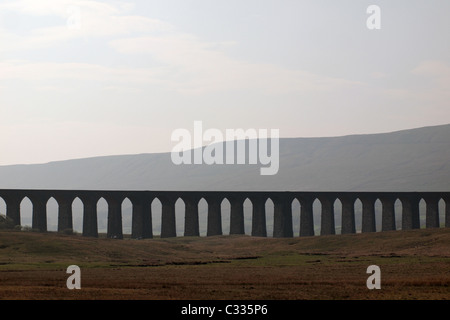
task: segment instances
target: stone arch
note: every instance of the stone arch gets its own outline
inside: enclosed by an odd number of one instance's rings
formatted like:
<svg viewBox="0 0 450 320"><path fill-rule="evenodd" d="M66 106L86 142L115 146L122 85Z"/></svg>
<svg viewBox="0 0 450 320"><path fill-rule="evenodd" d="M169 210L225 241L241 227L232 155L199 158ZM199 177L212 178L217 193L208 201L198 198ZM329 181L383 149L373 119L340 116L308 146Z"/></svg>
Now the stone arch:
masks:
<svg viewBox="0 0 450 320"><path fill-rule="evenodd" d="M6 202L3 198L3 197L0 196L0 212L1 214L6 215Z"/></svg>
<svg viewBox="0 0 450 320"><path fill-rule="evenodd" d="M440 197L439 201L438 201L439 219L439 227L445 227L446 225L446 218L445 214L446 210L445 205L445 201L443 197Z"/></svg>
<svg viewBox="0 0 450 320"><path fill-rule="evenodd" d="M199 224L199 232L200 236L206 236L207 232L208 221L207 216L208 218L208 204L207 200L203 197L202 197L198 200L198 204Z"/></svg>
<svg viewBox="0 0 450 320"><path fill-rule="evenodd" d="M106 237L108 222L108 212L109 206L107 200L102 196L98 198L96 204L97 210L97 216L98 232L99 236L104 236Z"/></svg>
<svg viewBox="0 0 450 320"><path fill-rule="evenodd" d="M243 205L244 225L244 234L248 234L249 235L251 234L250 229L248 226L251 226L252 222L253 206L253 201L249 197L245 197L245 198L243 201Z"/></svg>
<svg viewBox="0 0 450 320"><path fill-rule="evenodd" d="M264 202L265 209L266 215L266 221L265 219L267 235L273 235L274 229L274 213L275 205L273 200L271 197L267 197Z"/></svg>
<svg viewBox="0 0 450 320"><path fill-rule="evenodd" d="M20 226L20 203L17 198L13 197L9 198L10 197L6 197L0 196L0 214L8 218L9 222L8 223L9 227L13 227L16 228L16 226Z"/></svg>
<svg viewBox="0 0 450 320"><path fill-rule="evenodd" d="M380 199L378 198L376 198L374 203L374 207L375 225L375 231L381 231L382 229L382 203Z"/></svg>
<svg viewBox="0 0 450 320"><path fill-rule="evenodd" d="M73 200L71 204L72 208L73 227L73 231L78 232L82 232L83 228L83 206L84 204L80 197L76 196Z"/></svg>
<svg viewBox="0 0 450 320"><path fill-rule="evenodd" d="M180 196L175 200L175 210L176 232L178 236L180 236L184 235L185 221L186 207L186 203L184 199Z"/></svg>
<svg viewBox="0 0 450 320"><path fill-rule="evenodd" d="M293 227L293 232L294 236L297 235L301 236L300 235L300 211L301 205L300 201L296 198L294 198L291 202L292 219Z"/></svg>
<svg viewBox="0 0 450 320"><path fill-rule="evenodd" d="M444 203L444 209L441 211L445 212L444 217L445 215L444 222L444 226L448 228L450 228L450 194L447 194L447 195L443 197Z"/></svg>
<svg viewBox="0 0 450 320"><path fill-rule="evenodd" d="M20 205L20 224L23 228L28 229L32 229L32 216L33 216L32 212L33 208L33 204L31 200L28 196L25 196L19 201Z"/></svg>
<svg viewBox="0 0 450 320"><path fill-rule="evenodd" d="M133 204L130 198L126 197L122 199L121 204L121 214L122 224L123 234L127 234L129 235L131 234L132 222L132 213L133 207L132 209Z"/></svg>
<svg viewBox="0 0 450 320"><path fill-rule="evenodd" d="M59 205L55 197L52 196L47 200L46 205L46 210L47 216L46 214L47 226L47 230L50 231L58 231L58 225Z"/></svg>
<svg viewBox="0 0 450 320"><path fill-rule="evenodd" d="M153 221L152 232L155 235L160 235L161 233L162 204L161 200L157 197L154 197L151 201L151 209Z"/></svg>
<svg viewBox="0 0 450 320"><path fill-rule="evenodd" d="M9 194L3 195L3 193L0 197L0 214L2 214L6 216L10 219L11 219L15 227L16 226L20 225L20 201L22 200L21 195L17 196L18 195L7 195Z"/></svg>
<svg viewBox="0 0 450 320"><path fill-rule="evenodd" d="M0 196L0 214L4 215L5 217L7 213L6 202L3 198L3 197Z"/></svg>
<svg viewBox="0 0 450 320"><path fill-rule="evenodd" d="M231 204L230 200L226 197L225 197L221 200L220 204L221 216L221 220L224 235L230 234L231 222Z"/></svg>
<svg viewBox="0 0 450 320"><path fill-rule="evenodd" d="M322 203L321 203L319 198L318 197L314 197L312 201L313 214L314 230L314 234L316 235L320 235L320 230L322 215L321 216L322 207Z"/></svg>
<svg viewBox="0 0 450 320"><path fill-rule="evenodd" d="M360 198L356 198L354 203L355 221L355 232L357 233L361 233L362 231L362 218L363 204Z"/></svg>
<svg viewBox="0 0 450 320"><path fill-rule="evenodd" d="M395 230L401 230L402 228L402 224L403 220L402 215L403 207L403 203L400 198L397 197L395 201L394 202L394 209L395 227L396 227Z"/></svg>
<svg viewBox="0 0 450 320"><path fill-rule="evenodd" d="M422 197L420 197L419 202L419 218L421 228L426 226L426 202L424 198Z"/></svg>
<svg viewBox="0 0 450 320"><path fill-rule="evenodd" d="M342 234L343 223L343 219L344 220L342 216L343 212L343 201L345 200L342 200L338 197L334 200L333 205L333 212L335 224L335 234ZM353 202L353 211L354 209L354 200Z"/></svg>

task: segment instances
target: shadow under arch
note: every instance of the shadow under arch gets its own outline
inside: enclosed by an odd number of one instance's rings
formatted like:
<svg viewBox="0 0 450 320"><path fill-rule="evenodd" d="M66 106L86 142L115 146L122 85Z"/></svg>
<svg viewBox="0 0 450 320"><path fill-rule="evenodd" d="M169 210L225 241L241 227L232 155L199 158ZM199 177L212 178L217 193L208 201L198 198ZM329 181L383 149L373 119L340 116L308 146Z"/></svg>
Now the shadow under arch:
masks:
<svg viewBox="0 0 450 320"><path fill-rule="evenodd" d="M269 203L267 202L268 198L266 196L259 194L255 194L248 197L247 198L251 201L252 205L251 222L251 236L258 237L267 237L267 207L272 205L272 216L273 214L273 204L272 199Z"/></svg>
<svg viewBox="0 0 450 320"><path fill-rule="evenodd" d="M161 194L163 195L158 195L158 198L161 203L161 230L160 237L162 238L177 237L176 224L176 215L175 204L177 197L172 194L166 194L168 195Z"/></svg>
<svg viewBox="0 0 450 320"><path fill-rule="evenodd" d="M207 202L208 206L207 215L207 236L211 236L222 235L222 225L221 208L221 204L224 197L220 196L212 195L205 198Z"/></svg>
<svg viewBox="0 0 450 320"><path fill-rule="evenodd" d="M405 230L416 229L420 229L419 205L420 198L413 194L407 194L399 197L401 204L401 220L397 218L397 210L396 213L397 225L397 229Z"/></svg>
<svg viewBox="0 0 450 320"><path fill-rule="evenodd" d="M381 203L376 196L372 195L358 195L355 201L355 210L357 210L359 203L360 216L358 212L359 211L355 211L355 225L356 225L355 229L358 230L358 224L360 227L360 232L363 233L372 232L376 232L377 227L376 223L378 219L377 216L377 206L381 206ZM358 215L360 218L360 222L358 222Z"/></svg>
<svg viewBox="0 0 450 320"><path fill-rule="evenodd" d="M31 201L32 205L32 229L39 232L47 232L47 204L49 197L45 195L35 194L27 194L26 197Z"/></svg>
<svg viewBox="0 0 450 320"><path fill-rule="evenodd" d="M197 195L191 196L184 195L182 199L184 203L184 236L192 237L196 237L200 236L199 215L199 202L200 200Z"/></svg>
<svg viewBox="0 0 450 320"><path fill-rule="evenodd" d="M153 238L152 215L152 202L154 198L150 196L146 195L139 194L135 195L131 194L128 198L131 202L131 239L140 239Z"/></svg>
<svg viewBox="0 0 450 320"><path fill-rule="evenodd" d="M382 206L381 215L381 231L389 231L396 230L395 204L397 200L398 196L388 195L383 195L378 198L381 202L381 208Z"/></svg>
<svg viewBox="0 0 450 320"><path fill-rule="evenodd" d="M101 207L104 211L107 206L106 200L102 199L106 202L100 202L99 206L99 196L95 194L94 195L86 194L77 194L71 203L72 215L74 211L77 218L77 214L80 210L79 206L81 200L82 214L82 235L85 237L99 237L99 231L98 212L98 208Z"/></svg>
<svg viewBox="0 0 450 320"><path fill-rule="evenodd" d="M291 205L292 209L292 218L294 222L294 226L297 225L299 229L298 233L300 237L314 236L315 232L315 228L314 224L315 220L314 215L314 209L315 201L320 202L314 195L297 195L292 201ZM297 213L299 210L299 217L298 222L295 222Z"/></svg>
<svg viewBox="0 0 450 320"><path fill-rule="evenodd" d="M98 201L98 203L102 203L102 199L106 201L107 206L106 215L107 215L106 220L106 237L114 239L123 239L122 209L122 204L125 198L124 196L114 194L108 192L103 195Z"/></svg>

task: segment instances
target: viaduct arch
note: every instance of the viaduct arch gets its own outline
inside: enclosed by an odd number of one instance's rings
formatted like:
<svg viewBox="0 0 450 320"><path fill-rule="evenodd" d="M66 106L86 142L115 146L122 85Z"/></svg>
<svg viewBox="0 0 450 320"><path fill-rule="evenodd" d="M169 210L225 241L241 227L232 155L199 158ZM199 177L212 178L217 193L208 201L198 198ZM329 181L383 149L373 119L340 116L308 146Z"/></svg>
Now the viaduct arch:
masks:
<svg viewBox="0 0 450 320"><path fill-rule="evenodd" d="M355 203L358 199L362 204L362 215L361 232L376 232L375 213L375 203L378 199L382 203L381 222L381 231L397 230L400 226L396 226L394 205L399 199L402 205L401 218L401 230L420 229L419 203L422 199L426 202L425 228L439 228L441 223L439 203L442 199L445 203L445 209L443 225L450 228L450 192L331 192L235 191L124 191L102 190L50 190L0 189L0 196L6 204L6 214L16 225L20 225L21 217L20 203L26 197L32 202L32 228L41 232L47 232L47 201L53 197L58 204L58 231L73 228L72 207L73 201L78 198L83 203L83 236L98 237L97 203L101 198L105 199L108 205L107 238L123 239L122 222L122 202L127 198L132 204L132 238L153 238L151 204L155 198L161 202L161 238L176 237L175 204L179 198L185 203L184 236L200 236L199 223L199 202L202 198L208 203L207 218L207 236L223 235L221 205L225 198L230 204L230 234L244 234L244 203L247 199L252 202L251 235L258 237L267 237L266 212L265 204L269 198L274 204L273 223L273 237L293 237L293 219L292 204L295 199L300 203L300 217L299 236L315 236L313 208L314 201L319 200L321 205L320 220L320 235L331 235L336 233L334 204L338 199L342 204L341 234L356 233L355 212Z"/></svg>

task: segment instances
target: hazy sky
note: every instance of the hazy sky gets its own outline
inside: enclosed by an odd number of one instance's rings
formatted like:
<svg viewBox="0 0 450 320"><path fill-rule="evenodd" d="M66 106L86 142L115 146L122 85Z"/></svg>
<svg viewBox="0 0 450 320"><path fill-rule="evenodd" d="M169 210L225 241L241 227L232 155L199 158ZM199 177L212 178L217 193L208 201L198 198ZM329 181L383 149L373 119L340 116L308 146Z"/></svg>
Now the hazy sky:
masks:
<svg viewBox="0 0 450 320"><path fill-rule="evenodd" d="M0 164L32 163L104 155L169 151L176 143L171 141L171 133L178 128L193 130L194 120L203 121L203 127L223 130L235 128L279 129L281 137L333 136L360 133L377 133L424 126L450 123L450 0L345 1L327 0L178 0L138 1L0 0ZM381 10L381 30L369 30L366 25L368 5L377 4Z"/></svg>

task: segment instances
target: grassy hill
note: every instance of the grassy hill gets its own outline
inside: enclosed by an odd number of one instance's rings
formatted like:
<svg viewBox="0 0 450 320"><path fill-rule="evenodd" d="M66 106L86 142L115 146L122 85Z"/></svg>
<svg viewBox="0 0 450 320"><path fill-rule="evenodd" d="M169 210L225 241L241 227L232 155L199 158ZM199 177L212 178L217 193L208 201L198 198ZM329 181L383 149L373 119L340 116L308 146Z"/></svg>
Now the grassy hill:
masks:
<svg viewBox="0 0 450 320"><path fill-rule="evenodd" d="M450 189L450 124L388 133L319 138L280 138L279 172L272 176L260 176L260 165L176 165L171 162L170 152L164 153L110 156L52 162L44 164L0 166L0 188L99 189L148 190L263 190L368 191L441 191Z"/></svg>
<svg viewBox="0 0 450 320"><path fill-rule="evenodd" d="M450 295L450 228L359 234L280 239L239 236L198 237L182 237L169 239L121 240L85 238L77 235L8 231L0 231L0 299L448 299ZM66 268L73 263L81 268L82 289L74 291L66 288ZM368 290L366 286L366 268L374 264L381 268L382 290Z"/></svg>

